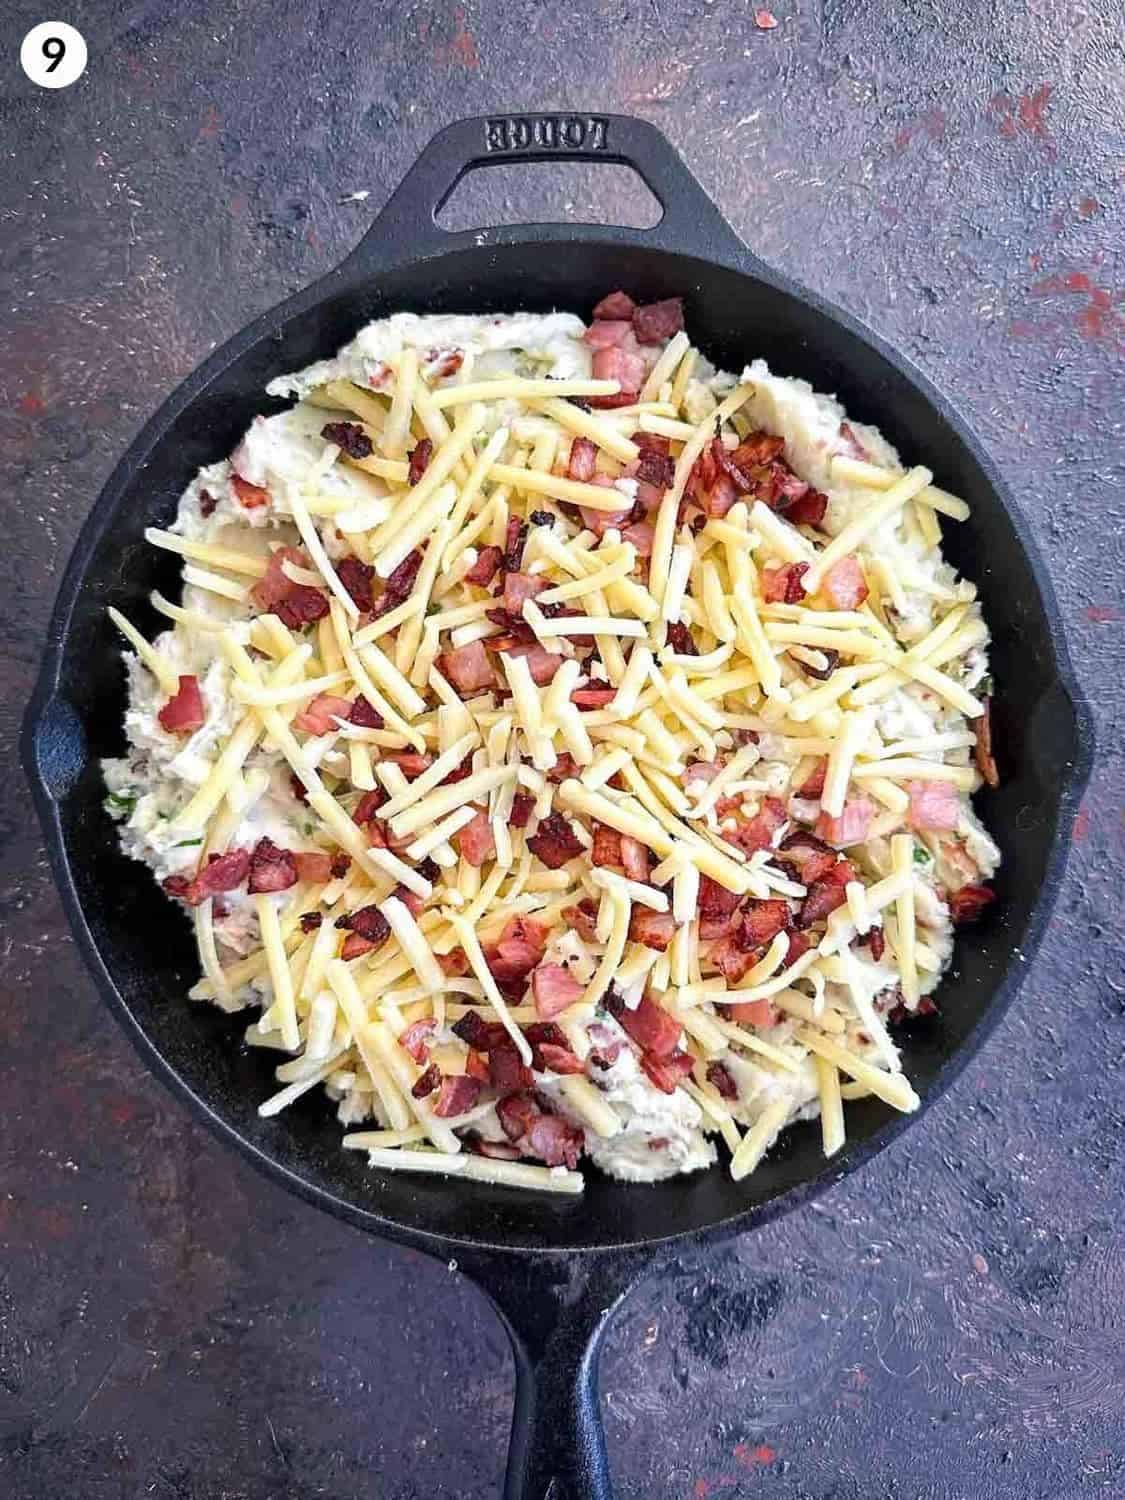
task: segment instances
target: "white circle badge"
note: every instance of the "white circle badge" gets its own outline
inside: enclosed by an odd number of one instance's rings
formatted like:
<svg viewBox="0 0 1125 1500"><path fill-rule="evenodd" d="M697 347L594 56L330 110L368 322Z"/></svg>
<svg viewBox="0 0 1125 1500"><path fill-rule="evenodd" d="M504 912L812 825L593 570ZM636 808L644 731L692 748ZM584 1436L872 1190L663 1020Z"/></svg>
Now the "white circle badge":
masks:
<svg viewBox="0 0 1125 1500"><path fill-rule="evenodd" d="M64 88L74 83L84 71L87 61L87 47L84 38L76 28L64 22L46 21L35 25L24 37L20 52L21 65L26 75L37 85L51 89Z"/></svg>

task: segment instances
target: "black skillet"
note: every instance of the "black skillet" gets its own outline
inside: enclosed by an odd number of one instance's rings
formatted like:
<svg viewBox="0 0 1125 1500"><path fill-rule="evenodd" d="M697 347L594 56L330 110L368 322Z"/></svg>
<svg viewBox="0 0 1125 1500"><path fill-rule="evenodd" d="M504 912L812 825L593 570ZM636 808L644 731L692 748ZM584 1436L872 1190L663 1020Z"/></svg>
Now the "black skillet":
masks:
<svg viewBox="0 0 1125 1500"><path fill-rule="evenodd" d="M148 1062L214 1130L285 1186L365 1229L459 1265L492 1296L511 1338L518 1378L505 1496L609 1496L610 1488L597 1400L598 1346L611 1311L658 1251L748 1229L805 1201L884 1147L907 1122L874 1099L849 1106L847 1150L826 1166L814 1123L793 1128L750 1181L735 1185L722 1168L649 1188L589 1177L584 1197L572 1200L375 1172L338 1146L340 1129L320 1100L303 1101L279 1119L260 1120L255 1106L271 1090L270 1060L237 1044L244 1021L183 1001L197 968L187 924L149 878L117 852L114 830L103 811L98 758L121 752L124 697L118 645L104 609L114 602L151 634L159 624L146 602L151 587L175 592L176 562L142 542L143 526L171 521L179 494L198 466L227 454L255 414L278 408L262 394L268 379L331 353L365 321L398 310L473 312L563 308L586 314L604 292L623 286L642 301L682 294L693 339L719 366L737 370L753 355L839 395L854 418L877 423L908 458L931 466L942 484L971 502L971 520L945 526L948 556L977 583L993 634L994 726L1004 784L980 806L1005 855L993 914L959 939L956 969L943 984L941 1021L916 1025L908 1038L908 1070L926 1106L946 1088L1001 1017L1042 937L1061 879L1072 820L1089 773L1093 744L1089 713L1075 686L1052 589L1026 526L987 456L949 404L900 356L855 321L763 265L747 250L658 131L642 121L616 116L548 115L462 120L431 141L363 240L337 269L236 336L170 396L123 457L84 526L59 591L37 687L24 724L23 753L63 903L101 992ZM466 171L493 163L564 160L621 163L636 169L665 209L656 228L535 225L446 234L434 216Z"/></svg>

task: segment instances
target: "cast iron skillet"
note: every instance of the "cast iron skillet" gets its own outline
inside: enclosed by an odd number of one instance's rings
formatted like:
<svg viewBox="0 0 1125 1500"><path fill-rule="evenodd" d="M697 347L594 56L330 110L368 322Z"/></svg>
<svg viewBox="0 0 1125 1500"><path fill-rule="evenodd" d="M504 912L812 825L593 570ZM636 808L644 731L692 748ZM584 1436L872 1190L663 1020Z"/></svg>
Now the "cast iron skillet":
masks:
<svg viewBox="0 0 1125 1500"><path fill-rule="evenodd" d="M106 604L117 603L151 633L159 624L146 603L151 587L174 592L177 563L141 541L145 523L168 523L195 468L228 453L255 413L277 409L262 393L268 379L334 352L364 321L396 310L461 311L568 308L585 314L602 294L621 285L643 301L682 294L693 338L719 366L738 370L754 354L841 397L853 417L878 423L902 452L972 504L971 521L945 527L949 557L977 582L994 637L995 727L1004 784L982 799L982 812L1006 855L993 915L958 941L957 969L943 984L941 1021L916 1025L909 1039L908 1070L927 1106L953 1079L1001 1016L1042 935L1061 880L1070 825L1091 766L1091 720L1074 684L1051 586L1024 524L985 453L943 398L905 360L850 318L761 264L744 246L654 127L626 117L541 115L462 120L434 138L359 245L333 273L257 321L212 357L163 404L123 457L84 526L59 591L37 687L25 721L23 753L64 906L100 990L147 1061L220 1135L289 1188L359 1226L456 1264L487 1290L500 1310L516 1356L517 1387L506 1496L610 1495L596 1391L598 1345L610 1312L658 1249L745 1230L808 1199L889 1142L906 1123L874 1099L849 1107L847 1150L829 1167L822 1159L817 1125L793 1128L748 1183L733 1184L723 1168L656 1186L625 1185L590 1176L583 1198L561 1200L444 1180L378 1174L338 1146L340 1129L320 1099L304 1101L279 1119L260 1120L255 1106L272 1089L270 1058L237 1045L245 1021L183 1002L197 969L187 924L150 878L117 852L114 829L103 812L98 758L122 751L123 680ZM536 225L447 234L433 217L465 172L493 162L578 160L624 163L639 173L665 209L655 229Z"/></svg>

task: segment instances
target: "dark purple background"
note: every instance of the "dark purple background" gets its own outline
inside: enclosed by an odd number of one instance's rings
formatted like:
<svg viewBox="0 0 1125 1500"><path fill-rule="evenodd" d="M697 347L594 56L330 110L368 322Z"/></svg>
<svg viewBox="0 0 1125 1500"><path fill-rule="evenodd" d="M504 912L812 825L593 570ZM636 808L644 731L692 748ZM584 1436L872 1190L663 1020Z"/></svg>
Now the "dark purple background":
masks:
<svg viewBox="0 0 1125 1500"><path fill-rule="evenodd" d="M604 1405L618 1495L631 1500L731 1495L821 1500L1053 1500L1125 1493L1125 1231L1119 1222L1123 1182L1121 891L1125 862L1120 746L1122 655L1122 192L1125 103L1118 6L1107 0L879 5L837 0L776 3L777 29L757 30L751 6L686 0L586 0L572 7L237 0L41 5L15 0L0 25L0 493L3 497L3 935L0 953L0 1493L4 1500L494 1498L502 1469L512 1387L505 1341L481 1297L434 1263L369 1240L288 1198L215 1143L146 1074L95 998L64 927L13 750L59 568L99 487L145 416L202 357L256 314L331 266L350 247L432 131L454 116L508 107L638 112L662 126L744 238L766 258L872 323L952 396L1001 464L1047 555L1103 746L1051 935L1008 1021L924 1125L816 1205L640 1288L617 1321L603 1366ZM456 204L456 223L644 210L621 173L544 168L475 179ZM91 62L77 86L54 94L35 89L18 70L18 44L29 25L59 12L86 34Z"/></svg>

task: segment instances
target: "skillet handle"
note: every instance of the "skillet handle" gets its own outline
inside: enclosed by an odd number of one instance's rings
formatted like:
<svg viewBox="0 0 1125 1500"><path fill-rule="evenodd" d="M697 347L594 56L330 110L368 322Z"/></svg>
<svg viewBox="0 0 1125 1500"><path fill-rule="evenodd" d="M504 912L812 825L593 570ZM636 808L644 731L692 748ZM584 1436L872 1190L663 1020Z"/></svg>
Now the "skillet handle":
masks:
<svg viewBox="0 0 1125 1500"><path fill-rule="evenodd" d="M594 1256L517 1256L458 1251L457 1266L490 1296L509 1336L515 1363L516 1389L503 1500L613 1500L598 1395L598 1366L601 1342L613 1314L640 1277L644 1256L617 1253Z"/></svg>
<svg viewBox="0 0 1125 1500"><path fill-rule="evenodd" d="M529 225L454 232L440 229L435 217L466 173L482 167L518 163L584 161L628 166L640 176L665 211L659 223L645 230L568 224L567 239L622 237L621 241L707 255L747 254L745 246L662 133L646 121L630 116L576 113L531 113L468 118L451 124L431 139L372 225L340 269L365 269L405 256L416 259L458 247L552 238L558 226Z"/></svg>

